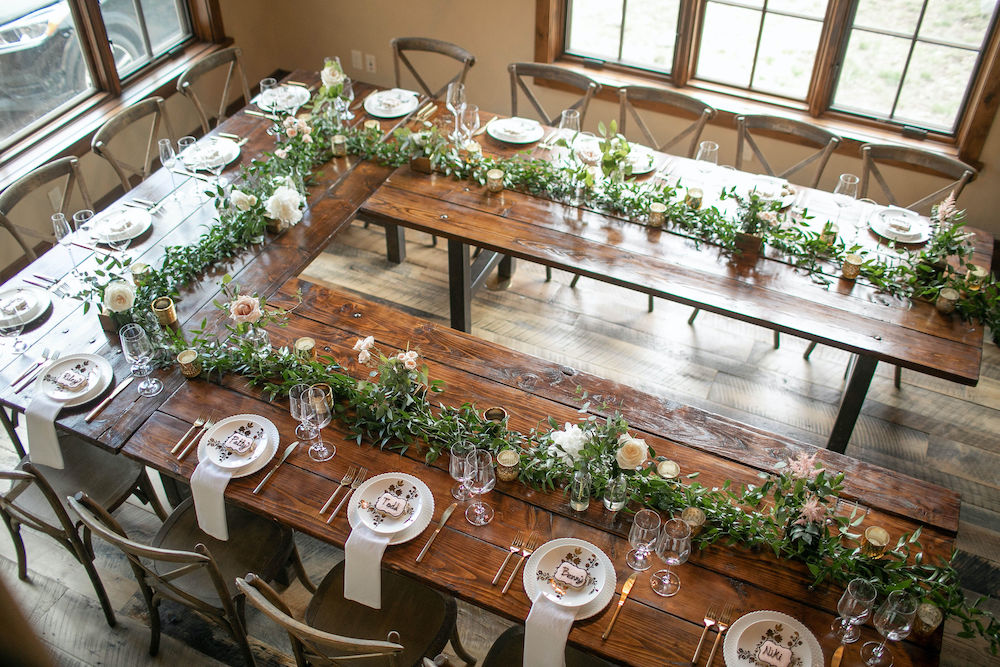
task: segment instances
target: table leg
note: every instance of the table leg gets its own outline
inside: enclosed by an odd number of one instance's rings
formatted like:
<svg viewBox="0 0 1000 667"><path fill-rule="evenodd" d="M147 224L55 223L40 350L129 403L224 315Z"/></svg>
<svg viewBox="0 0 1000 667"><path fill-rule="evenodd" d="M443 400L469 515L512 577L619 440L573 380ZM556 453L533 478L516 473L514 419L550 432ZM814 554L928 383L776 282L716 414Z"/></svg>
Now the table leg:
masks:
<svg viewBox="0 0 1000 667"><path fill-rule="evenodd" d="M878 362L875 358L862 355L858 355L844 391L842 397L838 415L827 443L827 448L838 453L844 453L849 442L868 390Z"/></svg>
<svg viewBox="0 0 1000 667"><path fill-rule="evenodd" d="M403 262L406 258L405 237L405 228L401 226L385 223L386 251L388 261L398 264Z"/></svg>
<svg viewBox="0 0 1000 667"><path fill-rule="evenodd" d="M463 242L448 239L449 282L451 327L467 333L471 331L471 301L472 291L471 278L472 270L469 259L469 246Z"/></svg>
<svg viewBox="0 0 1000 667"><path fill-rule="evenodd" d="M515 258L509 255L504 255L498 266L498 280L501 281L510 280L512 277L516 267Z"/></svg>

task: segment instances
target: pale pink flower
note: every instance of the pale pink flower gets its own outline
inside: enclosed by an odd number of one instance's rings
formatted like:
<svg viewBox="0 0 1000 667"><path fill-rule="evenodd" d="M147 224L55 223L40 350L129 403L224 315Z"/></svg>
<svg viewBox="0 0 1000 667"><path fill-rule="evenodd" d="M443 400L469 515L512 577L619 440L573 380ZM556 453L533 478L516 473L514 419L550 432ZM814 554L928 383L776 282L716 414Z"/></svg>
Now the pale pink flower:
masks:
<svg viewBox="0 0 1000 667"><path fill-rule="evenodd" d="M403 362L404 367L408 370L415 370L417 367L418 352L411 350L405 352L401 352L397 355L397 359Z"/></svg>
<svg viewBox="0 0 1000 667"><path fill-rule="evenodd" d="M313 143L313 140L310 134L304 134L303 137L303 142L308 144L309 143Z"/></svg>
<svg viewBox="0 0 1000 667"><path fill-rule="evenodd" d="M816 460L817 452L810 455L803 453L798 454L794 459L788 459L789 470L793 477L800 479L813 479L825 469L821 467L816 468Z"/></svg>
<svg viewBox="0 0 1000 667"><path fill-rule="evenodd" d="M287 129L297 124L297 119L293 117L289 116L283 120L282 125Z"/></svg>
<svg viewBox="0 0 1000 667"><path fill-rule="evenodd" d="M230 314L233 320L238 323L248 323L252 324L258 322L262 315L260 304L257 298L247 295L242 295L233 300L230 304Z"/></svg>
<svg viewBox="0 0 1000 667"><path fill-rule="evenodd" d="M954 191L952 191L947 198L938 205L937 214L937 218L940 223L948 220L957 213L956 199Z"/></svg>
<svg viewBox="0 0 1000 667"><path fill-rule="evenodd" d="M286 135L290 138L294 138L298 133L298 129L294 126L286 128Z"/></svg>
<svg viewBox="0 0 1000 667"><path fill-rule="evenodd" d="M362 349L358 355L358 362L362 364L366 363L370 360L371 356L367 349Z"/></svg>
<svg viewBox="0 0 1000 667"><path fill-rule="evenodd" d="M287 151L284 149L280 149L275 150L275 156L279 158L280 159L285 159L287 156Z"/></svg>
<svg viewBox="0 0 1000 667"><path fill-rule="evenodd" d="M415 360L409 359L403 362L404 367L408 370L416 370L417 364Z"/></svg>
<svg viewBox="0 0 1000 667"><path fill-rule="evenodd" d="M353 346L353 350L358 351L366 351L371 349L374 345L374 336L369 336L363 339L359 338Z"/></svg>
<svg viewBox="0 0 1000 667"><path fill-rule="evenodd" d="M796 519L794 523L800 525L804 525L808 523L820 523L826 518L826 507L820 503L816 496L810 496L803 505L800 511L800 516Z"/></svg>
<svg viewBox="0 0 1000 667"><path fill-rule="evenodd" d="M618 441L619 448L616 452L616 461L621 468L630 470L639 469L648 457L648 448L644 440L625 433L619 436Z"/></svg>

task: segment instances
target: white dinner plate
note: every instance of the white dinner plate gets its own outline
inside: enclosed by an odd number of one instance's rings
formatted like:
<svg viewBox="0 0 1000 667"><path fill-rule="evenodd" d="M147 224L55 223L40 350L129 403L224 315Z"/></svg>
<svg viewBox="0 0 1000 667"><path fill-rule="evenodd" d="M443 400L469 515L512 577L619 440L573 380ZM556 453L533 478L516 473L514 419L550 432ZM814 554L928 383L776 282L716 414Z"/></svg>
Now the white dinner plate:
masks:
<svg viewBox="0 0 1000 667"><path fill-rule="evenodd" d="M376 533L392 535L412 525L419 515L423 498L420 488L402 476L391 477L369 480L356 490L351 502L357 505L358 515L362 522ZM383 511L378 507L379 499L386 494L403 502L403 509L399 517Z"/></svg>
<svg viewBox="0 0 1000 667"><path fill-rule="evenodd" d="M725 635L723 653L727 667L760 667L754 658L758 647L769 639L780 646L790 649L794 659L790 667L822 667L825 663L822 649L815 635L799 621L788 615L777 611L764 610L747 613L735 621Z"/></svg>
<svg viewBox="0 0 1000 667"><path fill-rule="evenodd" d="M198 445L198 456L199 462L208 460L219 467L231 473L232 477L243 477L257 471L270 461L277 449L280 437L276 426L269 419L253 414L239 414L219 421L208 431L202 435ZM250 453L241 456L228 451L221 446L221 442L233 432L239 432L255 439L255 444Z"/></svg>
<svg viewBox="0 0 1000 667"><path fill-rule="evenodd" d="M869 218L869 226L876 234L884 238L904 243L923 243L930 239L931 233L929 221L913 211L896 207L877 208Z"/></svg>
<svg viewBox="0 0 1000 667"><path fill-rule="evenodd" d="M418 105L418 93L403 89L394 88L373 93L365 99L363 105L366 112L370 115L377 118L395 118L403 116L415 110Z"/></svg>
<svg viewBox="0 0 1000 667"><path fill-rule="evenodd" d="M127 207L123 207L108 214L100 216L97 220L93 221L91 234L96 242L105 244L114 241L136 238L145 232L152 224L152 216L147 210Z"/></svg>
<svg viewBox="0 0 1000 667"><path fill-rule="evenodd" d="M67 408L81 405L97 397L113 382L114 377L112 365L102 356L91 354L73 354L61 357L50 365L41 373L36 381L36 392L41 392L51 399L63 402ZM63 388L55 381L66 370L71 370L86 377L86 384L76 391Z"/></svg>
<svg viewBox="0 0 1000 667"><path fill-rule="evenodd" d="M614 596L617 583L617 576L610 558L596 546L586 541L575 538L559 538L550 541L537 548L528 559L524 567L523 576L523 584L527 597L533 601L541 594L541 584L547 585L547 578L544 572L540 570L539 563L551 550L564 551L578 546L588 550L596 556L604 573L604 583L596 597L577 608L576 619L585 619L600 613L608 604Z"/></svg>
<svg viewBox="0 0 1000 667"><path fill-rule="evenodd" d="M759 175L752 178L747 188L747 193L756 190L757 194L765 201L780 201L782 208L786 208L794 203L797 192L796 187L783 179L763 175Z"/></svg>
<svg viewBox="0 0 1000 667"><path fill-rule="evenodd" d="M190 146L180 153L180 159L186 168L196 170L205 170L228 164L238 158L241 150L239 144L233 140L221 137L210 137L201 140Z"/></svg>
<svg viewBox="0 0 1000 667"><path fill-rule="evenodd" d="M26 326L44 314L51 303L51 295L46 289L30 286L0 290L0 305L6 305L13 312L6 312L0 308L0 324L5 324L16 316L21 316Z"/></svg>
<svg viewBox="0 0 1000 667"><path fill-rule="evenodd" d="M282 112L293 113L310 99L310 93L304 86L282 85L268 90L256 96L252 101L262 110L268 112Z"/></svg>
<svg viewBox="0 0 1000 667"><path fill-rule="evenodd" d="M407 542L419 536L430 523L434 512L434 498L428 486L419 479L409 474L398 472L380 474L365 483L376 484L388 479L401 479L407 481L418 489L421 495L421 502L420 509L413 521L405 528L392 535L389 542L390 546ZM356 494L365 486L364 484L356 490L348 504L347 513L349 523L352 529L362 522L359 513L359 503L355 500Z"/></svg>
<svg viewBox="0 0 1000 667"><path fill-rule="evenodd" d="M654 170L655 164L655 157L653 152L648 148L644 146L636 144L631 144L631 148L629 153L627 159L632 168L632 174L633 176L646 174Z"/></svg>
<svg viewBox="0 0 1000 667"><path fill-rule="evenodd" d="M486 131L493 138L503 142L515 144L526 144L538 141L544 136L544 128L535 120L517 117L497 119L488 125Z"/></svg>
<svg viewBox="0 0 1000 667"><path fill-rule="evenodd" d="M536 567L536 582L541 593L557 604L569 607L581 607L596 598L603 589L605 582L605 570L599 556L594 550L582 545L568 545L562 548L553 548L544 552ZM576 585L568 584L566 580L576 578Z"/></svg>

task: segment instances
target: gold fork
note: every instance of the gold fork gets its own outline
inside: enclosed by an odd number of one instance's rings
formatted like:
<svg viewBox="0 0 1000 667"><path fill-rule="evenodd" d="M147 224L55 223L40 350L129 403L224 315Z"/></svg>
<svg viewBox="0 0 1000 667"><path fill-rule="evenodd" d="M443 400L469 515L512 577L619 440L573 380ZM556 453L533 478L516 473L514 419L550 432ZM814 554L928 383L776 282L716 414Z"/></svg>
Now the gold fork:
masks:
<svg viewBox="0 0 1000 667"><path fill-rule="evenodd" d="M205 421L200 430L195 433L186 446L177 457L178 460L183 460L197 444L201 436L215 425L215 417L214 413L209 419Z"/></svg>
<svg viewBox="0 0 1000 667"><path fill-rule="evenodd" d="M691 660L692 665L697 663L703 643L709 629L710 628L716 625L716 620L718 617L718 610L717 606L713 604L706 610L703 621L705 627L704 628L693 656Z"/></svg>
<svg viewBox="0 0 1000 667"><path fill-rule="evenodd" d="M354 465L351 465L343 477L339 485L320 510L319 514L322 515L329 509L336 497L344 487L349 485L358 471L358 467Z"/></svg>
<svg viewBox="0 0 1000 667"><path fill-rule="evenodd" d="M508 590L518 571L527 558L531 555L537 546L540 536L532 530L528 537L525 546L521 548L521 556L516 563L513 571L502 590L501 594L505 594Z"/></svg>
<svg viewBox="0 0 1000 667"><path fill-rule="evenodd" d="M735 610L734 604L730 603L723 610L719 615L716 625L717 629L717 636L715 640L707 662L705 667L710 667L713 661L718 646L723 635L730 626Z"/></svg>
<svg viewBox="0 0 1000 667"><path fill-rule="evenodd" d="M361 468L355 477L351 485L351 491L357 490L367 478L368 472L367 468ZM325 523L330 524L336 516L347 500L352 496L348 492L340 502Z"/></svg>
<svg viewBox="0 0 1000 667"><path fill-rule="evenodd" d="M509 552L506 556L492 581L492 585L496 585L511 557L518 552L524 543L524 531L518 531L509 548Z"/></svg>
<svg viewBox="0 0 1000 667"><path fill-rule="evenodd" d="M171 455L176 455L188 438L196 429L202 427L206 420L206 416L202 413L187 431L176 443L174 447L170 450Z"/></svg>

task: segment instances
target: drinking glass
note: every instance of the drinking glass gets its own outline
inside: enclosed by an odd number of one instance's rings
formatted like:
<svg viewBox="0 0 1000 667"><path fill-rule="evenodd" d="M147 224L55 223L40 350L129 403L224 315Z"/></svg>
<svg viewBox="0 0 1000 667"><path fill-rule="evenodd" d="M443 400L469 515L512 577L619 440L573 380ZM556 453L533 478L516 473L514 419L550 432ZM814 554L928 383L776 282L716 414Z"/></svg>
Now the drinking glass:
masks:
<svg viewBox="0 0 1000 667"><path fill-rule="evenodd" d="M468 486L472 494L481 496L494 488L496 479L492 453L486 450L476 450L470 452L467 457ZM494 510L480 498L479 500L468 507L465 514L467 519L472 525L487 525L494 517Z"/></svg>
<svg viewBox="0 0 1000 667"><path fill-rule="evenodd" d="M713 170L718 162L718 152L719 146L715 141L701 141L696 155L697 167L702 174L707 174Z"/></svg>
<svg viewBox="0 0 1000 667"><path fill-rule="evenodd" d="M214 185L221 188L225 188L229 183L229 179L222 176L222 171L227 165L226 160L217 155L216 158L216 162L206 166L213 175L214 177ZM214 138L209 141L215 141Z"/></svg>
<svg viewBox="0 0 1000 667"><path fill-rule="evenodd" d="M119 332L124 357L133 365L131 371L133 375L144 378L138 387L138 393L142 396L150 397L159 394L163 387L161 380L150 377L153 352L153 347L145 330L139 324L131 323L122 327Z"/></svg>
<svg viewBox="0 0 1000 667"><path fill-rule="evenodd" d="M460 501L466 501L472 498L472 494L467 485L469 475L468 473L469 469L467 461L468 455L474 449L468 442L460 442L450 447L449 470L452 478L458 482L451 488L451 495L456 499Z"/></svg>
<svg viewBox="0 0 1000 667"><path fill-rule="evenodd" d="M838 603L839 618L835 620L831 628L834 634L842 644L854 643L860 636L859 626L868 618L874 605L876 594L876 589L868 580L857 578L849 582Z"/></svg>
<svg viewBox="0 0 1000 667"><path fill-rule="evenodd" d="M178 199L176 189L176 176L173 170L177 164L177 154L169 137L158 140L159 155L161 164L168 172L171 183L171 189L176 202Z"/></svg>
<svg viewBox="0 0 1000 667"><path fill-rule="evenodd" d="M267 91L273 89L277 87L277 83L276 79L271 77L267 77L260 80L260 93L263 94Z"/></svg>
<svg viewBox="0 0 1000 667"><path fill-rule="evenodd" d="M90 221L94 215L94 211L89 209L83 209L78 211L72 216L74 230L90 231Z"/></svg>
<svg viewBox="0 0 1000 667"><path fill-rule="evenodd" d="M450 138L454 141L458 140L460 134L459 111L466 101L465 90L464 84L459 82L453 82L448 84L446 99L446 106L451 113L454 119L454 130Z"/></svg>
<svg viewBox="0 0 1000 667"><path fill-rule="evenodd" d="M576 109L566 109L561 112L559 127L559 137L566 139L567 143L571 143L574 136L581 131L580 118L580 112Z"/></svg>
<svg viewBox="0 0 1000 667"><path fill-rule="evenodd" d="M195 143L196 143L197 139L193 136L188 135L180 137L177 142L178 146L178 157L185 152L184 151Z"/></svg>
<svg viewBox="0 0 1000 667"><path fill-rule="evenodd" d="M305 424L315 435L307 452L311 459L318 462L326 461L333 458L337 449L332 444L328 447L322 438L321 429L329 424L332 418L331 410L325 389L312 385L300 398L299 409Z"/></svg>
<svg viewBox="0 0 1000 667"><path fill-rule="evenodd" d="M26 314L22 312L14 312L0 320L0 337L14 339L11 349L14 356L22 354L27 348L27 344L19 338L27 321Z"/></svg>
<svg viewBox="0 0 1000 667"><path fill-rule="evenodd" d="M678 592L681 586L679 576L670 570L670 566L678 566L687 561L691 550L691 530L689 524L682 519L674 518L664 523L655 545L656 554L666 563L667 568L653 573L650 578L651 587L656 594L666 597L673 596Z"/></svg>
<svg viewBox="0 0 1000 667"><path fill-rule="evenodd" d="M289 407L291 416L300 423L295 430L296 438L302 441L311 441L317 437L317 430L310 426L303 415L302 408L302 403L305 399L305 394L310 389L310 385L304 384L295 384L289 390Z"/></svg>
<svg viewBox="0 0 1000 667"><path fill-rule="evenodd" d="M186 169L187 167L183 160L183 155L187 149L196 143L196 138L193 136L182 136L177 141L177 154L176 152L177 161L174 166ZM196 188L194 194L186 194L184 200L193 206L199 203L201 195L199 194L200 188Z"/></svg>
<svg viewBox="0 0 1000 667"><path fill-rule="evenodd" d="M840 175L838 183L834 190L834 200L838 208L836 224L839 226L841 214L845 208L853 204L858 195L858 188L859 178L853 174L845 173ZM856 236L858 229L857 224L853 224Z"/></svg>
<svg viewBox="0 0 1000 667"><path fill-rule="evenodd" d="M880 642L866 642L861 649L861 657L869 667L889 667L893 663L891 652L887 647L887 641L900 641L909 635L916 611L918 600L905 591L892 591L876 612L872 623L884 639Z"/></svg>
<svg viewBox="0 0 1000 667"><path fill-rule="evenodd" d="M465 104L460 111L460 123L462 142L462 148L467 142L471 141L473 133L479 128L480 124L479 106L471 104Z"/></svg>
<svg viewBox="0 0 1000 667"><path fill-rule="evenodd" d="M341 122L350 120L355 118L355 114L350 110L350 106L353 102L355 98L352 82L350 78L345 77L341 94L337 99L335 103L338 107L338 117Z"/></svg>
<svg viewBox="0 0 1000 667"><path fill-rule="evenodd" d="M636 513L629 535L629 541L633 549L629 551L626 557L626 563L634 570L641 571L648 570L651 565L650 553L657 538L661 522L660 516L654 511L649 509L642 509Z"/></svg>
<svg viewBox="0 0 1000 667"><path fill-rule="evenodd" d="M72 248L72 226L63 213L55 213L51 217L54 235L58 242L67 252L72 269L71 270L72 275L77 276L79 275L73 255Z"/></svg>

